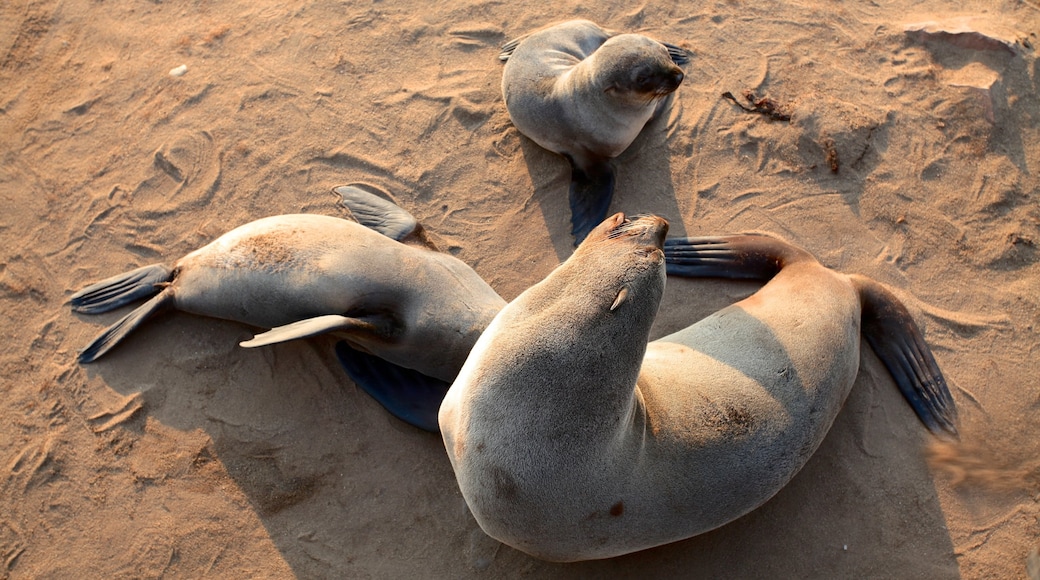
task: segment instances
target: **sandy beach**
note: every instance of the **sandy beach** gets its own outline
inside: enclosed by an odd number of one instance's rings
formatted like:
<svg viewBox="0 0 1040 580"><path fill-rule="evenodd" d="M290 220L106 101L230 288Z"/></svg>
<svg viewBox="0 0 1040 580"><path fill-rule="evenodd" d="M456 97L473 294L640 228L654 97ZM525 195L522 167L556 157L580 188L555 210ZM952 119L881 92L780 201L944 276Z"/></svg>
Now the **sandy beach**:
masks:
<svg viewBox="0 0 1040 580"><path fill-rule="evenodd" d="M5 339L0 346L0 578L647 578L1023 578L1032 552L1033 579L1040 578L1040 199L1040 5L1036 0L832 2L559 2L537 8L504 2L253 2L12 0L0 4L0 309ZM684 47L693 55L668 116L651 124L619 159L614 211L661 214L674 237L756 231L775 233L809 250L830 267L887 283L910 306L950 384L962 420L960 444L938 444L918 421L873 353L864 346L857 383L821 448L791 483L765 505L731 524L692 539L610 560L561 565L537 560L486 537L466 509L439 437L397 421L349 380L336 360L332 336L252 349L238 347L256 328L175 312L151 322L99 362L81 367L76 352L129 309L96 316L73 314L65 301L88 283L147 264L172 262L240 224L287 212L346 216L331 188L348 183L372 183L417 217L440 247L470 265L508 301L542 278L571 253L567 163L516 132L501 100L499 46L542 25L583 17L615 30L637 32ZM652 337L663 336L755 291L754 283L671 278ZM770 99L792 117L786 122L741 109L747 95Z"/></svg>

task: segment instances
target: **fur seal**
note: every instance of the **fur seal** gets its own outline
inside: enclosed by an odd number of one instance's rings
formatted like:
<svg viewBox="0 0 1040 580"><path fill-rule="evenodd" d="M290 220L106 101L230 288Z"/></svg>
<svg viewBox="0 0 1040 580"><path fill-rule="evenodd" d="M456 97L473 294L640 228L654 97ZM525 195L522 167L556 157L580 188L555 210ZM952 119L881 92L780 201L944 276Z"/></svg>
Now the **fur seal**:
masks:
<svg viewBox="0 0 1040 580"><path fill-rule="evenodd" d="M505 44L499 58L506 62L503 73L502 89L508 112L516 129L545 149L563 155L571 165L570 203L572 211L572 232L578 245L590 230L605 218L613 193L615 172L610 160L623 152L652 118L665 108L685 76L680 66L689 62L689 55L684 49L637 34L618 34L610 32L587 20L572 20L547 27Z"/></svg>
<svg viewBox="0 0 1040 580"><path fill-rule="evenodd" d="M177 261L172 268L156 263L92 284L69 297L73 311L90 314L103 313L143 298L152 298L101 333L79 353L79 363L95 362L152 316L171 309L274 329L240 344L248 348L333 332L344 337L346 344L336 347L341 361L356 382L398 417L427 430L436 431L436 408L480 333L506 302L470 267L450 255L434 251L416 221L404 210L354 186L335 188L361 223L323 215L293 214L268 217L240 226Z"/></svg>
<svg viewBox="0 0 1040 580"><path fill-rule="evenodd" d="M820 444L844 402L858 372L861 329L924 424L941 436L956 436L956 409L942 375L906 308L883 286L863 276L839 274L821 265L808 252L766 235L744 235L670 240L669 268L683 275L769 279L755 294L667 337L646 343L665 284L666 261L662 246L668 222L652 215L629 221L618 213L596 228L565 263L505 307L481 336L441 405L439 419L443 440L464 497L482 530L502 542L545 560L570 561L611 557L687 538L730 522L767 501L795 475Z"/></svg>

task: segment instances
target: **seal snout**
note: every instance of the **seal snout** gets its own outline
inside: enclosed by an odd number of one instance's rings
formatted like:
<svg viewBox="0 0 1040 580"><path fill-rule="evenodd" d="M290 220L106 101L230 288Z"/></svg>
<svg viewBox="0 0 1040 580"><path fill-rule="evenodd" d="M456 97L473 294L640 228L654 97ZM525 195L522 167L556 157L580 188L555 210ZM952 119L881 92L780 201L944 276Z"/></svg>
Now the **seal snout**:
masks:
<svg viewBox="0 0 1040 580"><path fill-rule="evenodd" d="M667 220L659 216L651 215L640 218L651 221L646 228L646 234L651 238L655 248L663 254L663 245L669 228L669 224Z"/></svg>
<svg viewBox="0 0 1040 580"><path fill-rule="evenodd" d="M663 84L669 93L675 91L681 84L685 77L683 72L680 68L676 67L666 75L665 81Z"/></svg>
<svg viewBox="0 0 1040 580"><path fill-rule="evenodd" d="M651 95L655 97L662 97L676 91L686 76L682 69L669 61L665 63L658 63L652 71L645 71L638 73L633 83L636 90L646 95Z"/></svg>
<svg viewBox="0 0 1040 580"><path fill-rule="evenodd" d="M679 67L669 62L669 67L663 70L658 71L654 76L652 82L648 83L649 92L658 97L663 97L677 90L681 84L685 77L683 70Z"/></svg>

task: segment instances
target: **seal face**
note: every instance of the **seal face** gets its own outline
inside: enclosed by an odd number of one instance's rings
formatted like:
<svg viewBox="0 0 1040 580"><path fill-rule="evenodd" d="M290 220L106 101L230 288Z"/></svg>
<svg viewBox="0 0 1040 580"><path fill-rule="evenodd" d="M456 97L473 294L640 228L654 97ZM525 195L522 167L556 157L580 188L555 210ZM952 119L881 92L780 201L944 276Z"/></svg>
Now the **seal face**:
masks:
<svg viewBox="0 0 1040 580"><path fill-rule="evenodd" d="M291 214L261 219L239 227L177 261L172 268L156 264L110 278L81 290L69 298L74 310L85 313L105 312L142 298L152 298L100 334L80 354L80 363L89 363L101 357L152 316L171 309L274 329L241 344L253 347L332 332L342 337L355 352L338 348L341 360L358 383L396 415L425 429L436 430L436 410L449 381L454 378L481 332L506 302L468 266L452 256L395 240L356 222L323 215ZM404 239L420 228L403 210L353 187L336 192L352 199L363 218L379 223L382 232ZM393 407L413 405L413 398L421 397L423 418Z"/></svg>
<svg viewBox="0 0 1040 580"><path fill-rule="evenodd" d="M486 534L544 560L567 561L610 557L686 538L730 522L765 502L793 477L819 445L844 402L858 372L861 321L866 336L885 337L880 343L908 345L877 352L925 423L939 433L955 434L955 410L942 376L903 306L875 282L830 271L804 251L766 236L735 236L686 240L684 245L671 244L667 269L682 261L681 275L772 278L752 296L670 336L646 343L664 286L663 228L655 217L628 221L618 214L593 231L567 262L506 306L481 336L441 405L439 420L444 443L466 502Z"/></svg>
<svg viewBox="0 0 1040 580"><path fill-rule="evenodd" d="M614 170L610 160L626 150L646 124L664 108L685 76L679 65L689 62L687 51L637 34L613 34L588 21L574 20L551 26L507 44L499 58L507 62L503 72L502 89L508 112L518 130L544 148L564 156L572 166L571 197L573 232L579 243L592 228L604 219L613 193Z"/></svg>

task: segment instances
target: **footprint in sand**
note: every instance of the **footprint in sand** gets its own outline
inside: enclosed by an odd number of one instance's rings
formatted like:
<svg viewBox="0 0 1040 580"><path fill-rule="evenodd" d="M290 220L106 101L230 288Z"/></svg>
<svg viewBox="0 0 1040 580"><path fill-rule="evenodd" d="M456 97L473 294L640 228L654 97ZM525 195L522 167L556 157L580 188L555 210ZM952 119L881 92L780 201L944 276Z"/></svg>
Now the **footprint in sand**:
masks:
<svg viewBox="0 0 1040 580"><path fill-rule="evenodd" d="M203 207L211 201L220 184L222 172L222 156L215 149L212 137L208 131L190 132L180 132L172 141L165 144L152 154L153 174L137 185L132 194L135 204L139 204L147 218L161 217Z"/></svg>

